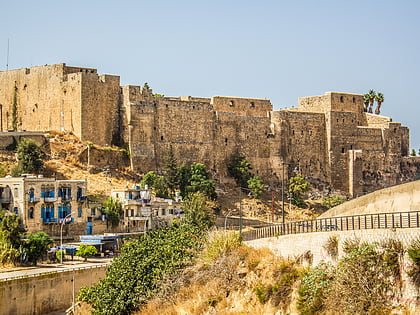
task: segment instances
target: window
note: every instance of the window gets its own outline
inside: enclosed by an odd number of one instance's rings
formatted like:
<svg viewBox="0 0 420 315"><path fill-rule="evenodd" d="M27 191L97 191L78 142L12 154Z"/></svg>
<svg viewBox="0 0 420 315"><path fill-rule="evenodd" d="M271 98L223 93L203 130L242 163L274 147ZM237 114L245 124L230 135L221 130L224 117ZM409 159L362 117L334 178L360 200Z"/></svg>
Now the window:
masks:
<svg viewBox="0 0 420 315"><path fill-rule="evenodd" d="M345 148L343 147L341 151L343 153L345 153Z"/></svg>
<svg viewBox="0 0 420 315"><path fill-rule="evenodd" d="M251 108L255 108L255 103L253 102L251 102L250 105Z"/></svg>
<svg viewBox="0 0 420 315"><path fill-rule="evenodd" d="M162 142L164 139L164 137L162 135L161 138Z"/></svg>
<svg viewBox="0 0 420 315"><path fill-rule="evenodd" d="M14 207L13 211L14 211L17 216L19 213L18 207Z"/></svg>
<svg viewBox="0 0 420 315"><path fill-rule="evenodd" d="M352 99L353 103L357 102L355 100L355 99L354 95Z"/></svg>
<svg viewBox="0 0 420 315"><path fill-rule="evenodd" d="M82 217L82 207L79 206L78 209L78 216L79 218Z"/></svg>
<svg viewBox="0 0 420 315"><path fill-rule="evenodd" d="M343 96L340 96L340 102L343 103Z"/></svg>
<svg viewBox="0 0 420 315"><path fill-rule="evenodd" d="M230 107L234 107L234 102L232 99L230 102L229 100L229 105Z"/></svg>
<svg viewBox="0 0 420 315"><path fill-rule="evenodd" d="M29 219L33 219L34 217L34 208L32 207L31 206L28 210L28 217Z"/></svg>
<svg viewBox="0 0 420 315"><path fill-rule="evenodd" d="M161 215L164 216L166 215L166 210L165 209L161 209Z"/></svg>

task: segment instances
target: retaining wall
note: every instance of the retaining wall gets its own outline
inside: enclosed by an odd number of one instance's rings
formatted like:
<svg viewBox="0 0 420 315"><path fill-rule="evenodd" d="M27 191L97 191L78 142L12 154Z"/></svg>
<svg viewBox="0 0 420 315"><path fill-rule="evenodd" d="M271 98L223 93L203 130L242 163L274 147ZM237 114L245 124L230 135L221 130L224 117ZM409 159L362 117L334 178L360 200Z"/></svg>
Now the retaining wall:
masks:
<svg viewBox="0 0 420 315"><path fill-rule="evenodd" d="M46 314L54 311L67 309L72 305L73 297L73 291L76 297L77 293L82 286L90 286L96 283L101 279L105 277L106 265L102 264L98 266L86 267L78 269L42 274L20 278L9 280L0 281L0 314L19 315L23 315Z"/></svg>
<svg viewBox="0 0 420 315"><path fill-rule="evenodd" d="M248 245L255 248L261 248L265 247L270 249L277 255L282 257L294 259L300 258L304 264L315 266L322 262L329 262L334 263L343 256L342 243L347 239L360 239L360 241L371 243L384 241L390 239L401 241L406 249L413 240L420 237L420 228L413 228L411 229L384 229L364 230L324 232L319 232L300 234L292 234L276 237L259 239L245 242ZM420 294L419 289L414 286L404 271L411 264L408 255L406 254L403 261L402 267L403 283L402 285L403 289L402 296L399 300L409 305L415 313L420 313ZM330 256L324 247L331 236L337 236L338 240L338 257L335 259Z"/></svg>

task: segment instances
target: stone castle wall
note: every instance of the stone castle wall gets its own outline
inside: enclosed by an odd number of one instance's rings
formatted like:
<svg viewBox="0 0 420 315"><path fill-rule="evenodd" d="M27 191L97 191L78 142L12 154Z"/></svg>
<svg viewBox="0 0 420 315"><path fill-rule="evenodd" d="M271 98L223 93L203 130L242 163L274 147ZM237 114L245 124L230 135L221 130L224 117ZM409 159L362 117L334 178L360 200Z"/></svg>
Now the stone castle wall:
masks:
<svg viewBox="0 0 420 315"><path fill-rule="evenodd" d="M119 86L119 76L99 75L95 69L71 67L62 64L0 72L0 130L18 129L37 131L60 130L72 131L83 140L102 145L128 145L131 158L130 163L132 168L141 173L153 170L161 172L166 154L171 146L178 162L200 162L205 164L216 179L222 182L227 178L227 167L233 156L244 155L254 167L254 174L261 176L269 186L281 183L284 170L286 182L295 168L309 179L315 187L353 196L408 180L412 180L418 167L408 163L409 172L400 160L408 155L409 141L409 130L387 117L365 113L362 95L327 91L324 95L299 98L297 108L273 111L271 101L264 99L218 96L210 98L200 98L188 96L176 97L155 97L151 89L137 86Z"/></svg>

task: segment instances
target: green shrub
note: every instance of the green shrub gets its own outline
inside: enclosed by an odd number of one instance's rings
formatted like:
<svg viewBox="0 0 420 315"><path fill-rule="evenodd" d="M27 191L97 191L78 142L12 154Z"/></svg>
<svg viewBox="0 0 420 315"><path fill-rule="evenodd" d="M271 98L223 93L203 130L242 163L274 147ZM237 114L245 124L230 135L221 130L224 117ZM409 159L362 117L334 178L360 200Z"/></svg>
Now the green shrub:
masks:
<svg viewBox="0 0 420 315"><path fill-rule="evenodd" d="M347 201L347 200L339 196L333 195L334 196L329 196L323 197L323 206L324 206L328 209L332 208L341 204Z"/></svg>

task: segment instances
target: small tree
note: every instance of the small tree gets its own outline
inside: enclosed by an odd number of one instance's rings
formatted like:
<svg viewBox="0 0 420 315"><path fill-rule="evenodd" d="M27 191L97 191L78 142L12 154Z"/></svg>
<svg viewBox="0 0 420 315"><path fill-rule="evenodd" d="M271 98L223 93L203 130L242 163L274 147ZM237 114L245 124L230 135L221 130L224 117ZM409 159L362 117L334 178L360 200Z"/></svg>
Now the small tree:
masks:
<svg viewBox="0 0 420 315"><path fill-rule="evenodd" d="M97 254L98 252L96 248L94 246L90 245L81 244L79 248L76 253L76 256L84 258L84 261L87 261L87 258Z"/></svg>
<svg viewBox="0 0 420 315"><path fill-rule="evenodd" d="M168 153L165 159L164 173L165 175L165 184L168 189L171 196L175 195L175 191L179 186L179 172L177 166L177 161L175 158L172 145L170 145Z"/></svg>
<svg viewBox="0 0 420 315"><path fill-rule="evenodd" d="M247 183L248 185L248 187L251 191L252 196L255 198L260 198L264 190L264 184L261 178L257 176L254 176L250 178Z"/></svg>
<svg viewBox="0 0 420 315"><path fill-rule="evenodd" d="M201 192L195 192L187 196L182 207L185 213L183 220L187 223L198 227L203 230L207 229L214 225L215 221L215 217L213 211L210 207L207 199L205 194Z"/></svg>
<svg viewBox="0 0 420 315"><path fill-rule="evenodd" d="M110 222L112 228L117 227L120 221L120 217L122 214L122 206L121 202L117 199L112 198L114 197L109 197L105 204L105 206L102 212L107 216L107 222Z"/></svg>
<svg viewBox="0 0 420 315"><path fill-rule="evenodd" d="M36 233L29 233L26 237L27 239L24 245L24 251L28 256L28 260L34 264L32 265L36 265L39 259L43 257L48 251L50 247L53 243L53 241L47 233L41 231Z"/></svg>
<svg viewBox="0 0 420 315"><path fill-rule="evenodd" d="M302 174L298 174L295 176L290 178L289 183L288 190L291 195L291 202L295 205L299 207L305 206L305 204L303 201L302 197L301 197L303 193L307 192L308 190L309 183L308 182Z"/></svg>
<svg viewBox="0 0 420 315"><path fill-rule="evenodd" d="M34 140L22 138L19 142L17 149L17 154L18 164L12 171L12 176L19 176L23 173L38 173L42 168L44 164L43 161L44 154L37 143Z"/></svg>
<svg viewBox="0 0 420 315"><path fill-rule="evenodd" d="M155 172L151 171L144 175L142 180L141 182L143 186L147 185L154 190L155 194L159 197L165 198L169 197L169 194L168 189L165 182L165 178L162 176L155 174Z"/></svg>
<svg viewBox="0 0 420 315"><path fill-rule="evenodd" d="M238 156L233 159L232 163L231 163L227 166L229 174L233 177L239 186L243 188L247 188L248 186L248 180L254 175L250 172L252 169L251 164L248 162L244 156Z"/></svg>
<svg viewBox="0 0 420 315"><path fill-rule="evenodd" d="M416 155L416 150L414 149L413 148L410 155L412 156L416 156L417 154Z"/></svg>
<svg viewBox="0 0 420 315"><path fill-rule="evenodd" d="M193 163L190 168L190 175L189 184L186 190L190 193L201 192L209 198L215 200L217 197L214 184L209 175L204 164L198 163Z"/></svg>
<svg viewBox="0 0 420 315"><path fill-rule="evenodd" d="M11 212L4 210L0 210L0 264L15 264L20 256L22 252L21 250L22 246L22 238L25 232L22 222L21 217Z"/></svg>

